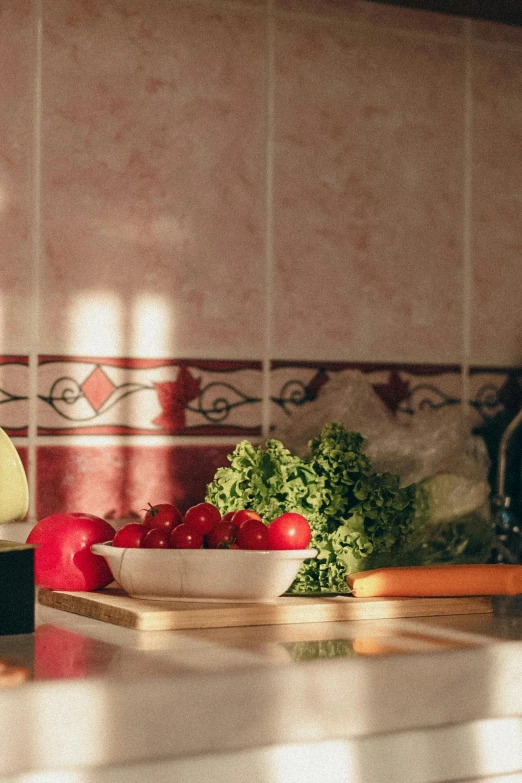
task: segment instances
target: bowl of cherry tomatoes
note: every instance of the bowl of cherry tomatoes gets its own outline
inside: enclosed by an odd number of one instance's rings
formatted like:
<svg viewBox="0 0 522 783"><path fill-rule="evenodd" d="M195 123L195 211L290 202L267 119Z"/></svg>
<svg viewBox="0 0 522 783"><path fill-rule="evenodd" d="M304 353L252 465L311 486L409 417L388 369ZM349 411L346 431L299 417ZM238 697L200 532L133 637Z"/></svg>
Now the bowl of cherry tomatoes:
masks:
<svg viewBox="0 0 522 783"><path fill-rule="evenodd" d="M309 547L311 536L310 526L302 514L286 513L267 523L252 509L239 509L223 514L211 503L199 503L182 514L175 505L166 502L149 506L143 521L127 523L117 531L112 541L93 544L90 551L104 557L115 580L131 597L157 600L257 602L274 600L289 589L304 561L317 555L317 550Z"/></svg>

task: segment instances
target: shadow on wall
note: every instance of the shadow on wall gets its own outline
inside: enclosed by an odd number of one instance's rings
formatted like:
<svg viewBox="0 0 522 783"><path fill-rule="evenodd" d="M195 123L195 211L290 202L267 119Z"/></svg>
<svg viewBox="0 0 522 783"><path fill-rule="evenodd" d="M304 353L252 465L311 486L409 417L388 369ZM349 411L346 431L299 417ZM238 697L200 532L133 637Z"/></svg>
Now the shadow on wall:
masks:
<svg viewBox="0 0 522 783"><path fill-rule="evenodd" d="M45 477L41 477L39 483L37 516L41 518L49 514L64 511L81 511L98 515L110 520L115 520L141 514L149 503L174 502L183 512L189 507L203 500L206 488L218 467L227 464L226 456L232 449L228 446L143 446L111 445L107 446L43 446L39 448L39 459L45 467Z"/></svg>

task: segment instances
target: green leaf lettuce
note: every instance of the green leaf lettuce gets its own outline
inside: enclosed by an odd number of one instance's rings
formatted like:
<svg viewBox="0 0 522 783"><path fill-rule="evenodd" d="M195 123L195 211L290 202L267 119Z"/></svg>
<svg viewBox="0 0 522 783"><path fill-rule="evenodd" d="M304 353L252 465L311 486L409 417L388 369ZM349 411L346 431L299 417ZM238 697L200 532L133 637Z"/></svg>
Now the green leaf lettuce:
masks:
<svg viewBox="0 0 522 783"><path fill-rule="evenodd" d="M305 561L291 589L295 592L349 592L345 574L382 564L391 563L413 529L415 510L415 487L400 488L398 476L375 473L362 449L364 440L360 434L348 431L342 424L327 423L319 437L311 441L310 456L305 459L294 456L278 440L271 440L264 446L257 447L246 441L239 443L230 458L230 466L219 469L207 489L206 501L216 505L223 514L230 510L249 508L257 511L267 523L283 513L292 511L302 514L309 522L312 532L311 546L318 550L318 557Z"/></svg>
<svg viewBox="0 0 522 783"><path fill-rule="evenodd" d="M230 457L230 466L218 469L207 489L206 500L216 505L222 513L245 508L256 510L267 524L285 512L300 512L308 521L312 530L311 547L318 549L317 557L304 562L290 592L349 592L345 575L359 571L396 565L417 565L446 562L486 562L493 544L493 530L490 520L472 507L483 500L481 494L474 499L474 492L451 477L437 477L401 489L399 475L375 472L363 450L364 438L339 423L326 423L320 436L311 440L309 457L303 458L292 455L279 440L271 440L264 446L255 446L247 441L239 443ZM455 499L450 510L462 512L444 519L450 497Z"/></svg>

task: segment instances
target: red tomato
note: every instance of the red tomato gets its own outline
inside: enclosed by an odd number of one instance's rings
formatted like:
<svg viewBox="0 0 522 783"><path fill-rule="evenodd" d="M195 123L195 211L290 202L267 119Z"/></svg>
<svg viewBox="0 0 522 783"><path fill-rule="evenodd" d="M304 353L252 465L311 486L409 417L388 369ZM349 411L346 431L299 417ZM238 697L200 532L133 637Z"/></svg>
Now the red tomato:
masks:
<svg viewBox="0 0 522 783"><path fill-rule="evenodd" d="M128 523L118 530L113 538L112 545L115 547L139 548L144 535L148 532L148 528L141 524L137 523Z"/></svg>
<svg viewBox="0 0 522 783"><path fill-rule="evenodd" d="M256 512L252 510L248 509L243 509L236 511L232 518L232 522L236 525L239 526L248 519L254 519L262 522L261 516Z"/></svg>
<svg viewBox="0 0 522 783"><path fill-rule="evenodd" d="M158 528L166 530L169 532L177 525L183 521L183 516L176 506L168 503L162 503L152 506L149 503L149 508L145 515L143 523L147 528Z"/></svg>
<svg viewBox="0 0 522 783"><path fill-rule="evenodd" d="M269 549L269 538L267 526L261 521L257 519L251 518L244 521L238 530L237 539L237 543L240 549L257 550L265 550Z"/></svg>
<svg viewBox="0 0 522 783"><path fill-rule="evenodd" d="M311 530L308 522L302 515L290 512L283 514L271 522L268 526L269 541L271 549L279 550L304 549L308 547L311 539Z"/></svg>
<svg viewBox="0 0 522 783"><path fill-rule="evenodd" d="M203 543L203 534L197 529L186 523L182 523L181 525L175 527L170 536L170 544L171 548L187 549L197 549L202 547Z"/></svg>
<svg viewBox="0 0 522 783"><path fill-rule="evenodd" d="M221 515L218 509L213 504L207 503L200 503L188 509L185 514L183 521L187 524L196 529L203 535L208 534L214 525L221 520Z"/></svg>
<svg viewBox="0 0 522 783"><path fill-rule="evenodd" d="M48 516L38 521L27 537L27 543L41 545L35 549L35 582L37 586L48 589L74 591L91 591L105 586L114 580L104 557L91 553L90 548L92 544L105 542L113 539L115 532L114 528L102 518L93 515L81 513L62 513Z"/></svg>
<svg viewBox="0 0 522 783"><path fill-rule="evenodd" d="M206 541L209 548L229 548L236 541L238 529L236 525L228 521L220 520L206 536Z"/></svg>
<svg viewBox="0 0 522 783"><path fill-rule="evenodd" d="M225 521L230 522L232 519L235 513L238 513L235 511L229 511L224 514L221 521Z"/></svg>
<svg viewBox="0 0 522 783"><path fill-rule="evenodd" d="M170 547L170 535L169 531L158 528L153 528L148 530L147 530L141 541L140 548L154 548L165 549Z"/></svg>

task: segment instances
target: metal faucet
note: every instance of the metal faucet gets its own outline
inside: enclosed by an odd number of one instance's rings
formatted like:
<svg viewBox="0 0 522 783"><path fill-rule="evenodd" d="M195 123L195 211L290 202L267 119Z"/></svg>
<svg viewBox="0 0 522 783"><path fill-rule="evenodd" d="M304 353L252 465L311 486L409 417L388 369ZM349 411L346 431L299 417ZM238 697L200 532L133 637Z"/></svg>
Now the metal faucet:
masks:
<svg viewBox="0 0 522 783"><path fill-rule="evenodd" d="M502 436L499 449L497 475L497 491L493 502L496 507L497 560L501 562L520 563L522 556L522 531L518 521L511 507L511 497L507 496L505 487L506 479L507 454L511 438L522 422L522 408L506 428Z"/></svg>

